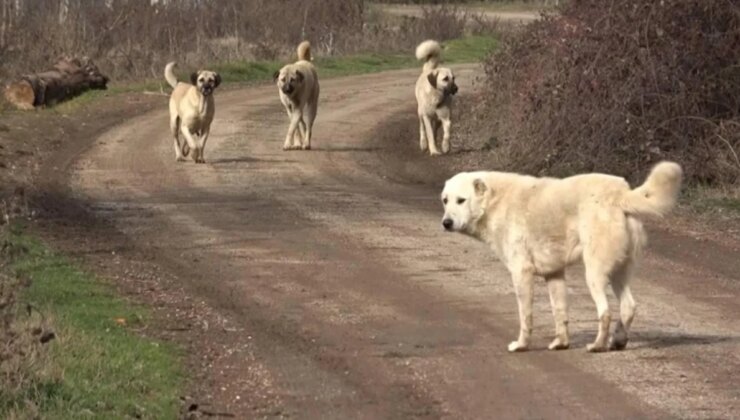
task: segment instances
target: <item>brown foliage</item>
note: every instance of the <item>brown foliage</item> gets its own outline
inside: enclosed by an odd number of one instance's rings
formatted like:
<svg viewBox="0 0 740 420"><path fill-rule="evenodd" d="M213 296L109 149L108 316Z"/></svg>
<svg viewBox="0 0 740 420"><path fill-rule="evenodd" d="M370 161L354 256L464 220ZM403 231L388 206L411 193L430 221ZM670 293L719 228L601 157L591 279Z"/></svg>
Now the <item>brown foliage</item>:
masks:
<svg viewBox="0 0 740 420"><path fill-rule="evenodd" d="M681 162L690 181L705 183L737 183L740 179L740 52L740 6L729 0L572 0L556 15L549 16L504 42L502 48L486 61L487 92L477 112L478 121L489 121L483 129L494 132L491 142L500 168L528 173L561 175L589 171L613 173L634 179L642 176L648 167L663 158Z"/></svg>
<svg viewBox="0 0 740 420"><path fill-rule="evenodd" d="M333 55L384 50L409 51L424 38L448 39L462 34L467 15L447 7L426 9L420 18L389 18L371 7L367 7L363 0L128 0L0 0L0 79L13 79L19 74L45 67L62 55L86 56L95 61L103 73L115 79L138 77L160 78L165 62L176 60L184 67L212 66L216 63L262 59L281 60L293 55L295 47L302 39L310 39L317 55ZM62 4L69 6L63 14Z"/></svg>

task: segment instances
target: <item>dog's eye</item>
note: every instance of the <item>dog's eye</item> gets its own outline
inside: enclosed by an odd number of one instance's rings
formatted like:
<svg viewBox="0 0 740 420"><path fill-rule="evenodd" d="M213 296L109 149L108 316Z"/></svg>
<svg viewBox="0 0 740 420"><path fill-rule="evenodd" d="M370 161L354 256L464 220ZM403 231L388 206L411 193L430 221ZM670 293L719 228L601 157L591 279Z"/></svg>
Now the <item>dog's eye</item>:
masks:
<svg viewBox="0 0 740 420"><path fill-rule="evenodd" d="M464 198L458 198L457 200L457 204L459 205L464 203L467 200Z"/></svg>
<svg viewBox="0 0 740 420"><path fill-rule="evenodd" d="M204 82L204 80L202 77L200 80L199 78L199 82L202 82L200 83Z"/></svg>
<svg viewBox="0 0 740 420"><path fill-rule="evenodd" d="M446 82L449 81L449 77L444 77L443 80L444 81Z"/></svg>
<svg viewBox="0 0 740 420"><path fill-rule="evenodd" d="M445 197L442 201L444 202L442 203L446 205L448 203L448 199L446 198Z"/></svg>

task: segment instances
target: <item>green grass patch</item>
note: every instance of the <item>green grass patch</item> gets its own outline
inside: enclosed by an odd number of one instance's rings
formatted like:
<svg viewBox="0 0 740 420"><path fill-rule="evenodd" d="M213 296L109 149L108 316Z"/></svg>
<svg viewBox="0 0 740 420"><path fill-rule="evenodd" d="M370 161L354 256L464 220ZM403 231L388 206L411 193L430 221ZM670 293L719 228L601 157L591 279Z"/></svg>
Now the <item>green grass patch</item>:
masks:
<svg viewBox="0 0 740 420"><path fill-rule="evenodd" d="M734 187L717 187L696 186L685 189L681 197L681 204L688 207L699 214L710 215L722 215L735 218L740 217L740 188Z"/></svg>
<svg viewBox="0 0 740 420"><path fill-rule="evenodd" d="M321 78L328 78L370 73L407 68L421 67L413 55L413 50L406 53L371 53L334 57L318 57L314 60ZM485 58L497 45L497 40L491 36L471 36L463 38L444 42L443 61L449 64L456 64L476 62ZM286 63L278 62L232 62L214 66L215 71L219 72L225 82L240 83L270 80L274 72L280 69Z"/></svg>
<svg viewBox="0 0 740 420"><path fill-rule="evenodd" d="M37 363L20 389L10 390L0 388L0 418L30 418L28 401L41 418L66 419L95 418L104 419L129 417L144 418L176 418L179 410L178 400L183 379L177 349L152 339L143 338L131 330L142 326L149 316L142 307L130 304L116 297L112 288L79 268L65 258L52 252L41 243L15 229L5 237L7 247L19 250L9 267L18 276L31 279L30 286L22 292L21 302L33 305L50 320L57 337L47 345L43 362Z"/></svg>

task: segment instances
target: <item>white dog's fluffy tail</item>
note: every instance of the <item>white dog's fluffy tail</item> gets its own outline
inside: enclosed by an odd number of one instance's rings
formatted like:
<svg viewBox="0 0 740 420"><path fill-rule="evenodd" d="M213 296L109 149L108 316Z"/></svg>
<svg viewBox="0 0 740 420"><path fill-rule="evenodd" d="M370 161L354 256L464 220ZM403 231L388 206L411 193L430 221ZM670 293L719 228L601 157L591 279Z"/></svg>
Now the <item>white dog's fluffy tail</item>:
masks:
<svg viewBox="0 0 740 420"><path fill-rule="evenodd" d="M298 45L297 52L298 60L301 61L301 60L306 61L310 61L312 60L311 51L311 47L309 41L303 41Z"/></svg>
<svg viewBox="0 0 740 420"><path fill-rule="evenodd" d="M436 41L432 40L426 40L417 46L415 54L417 59L424 61L424 70L431 70L437 67L440 61L441 53L442 49L440 44Z"/></svg>
<svg viewBox="0 0 740 420"><path fill-rule="evenodd" d="M166 65L164 73L165 78L168 83L173 88L175 88L178 82L178 81L173 71L173 67L174 68L176 64L175 62L171 62Z"/></svg>
<svg viewBox="0 0 740 420"><path fill-rule="evenodd" d="M651 171L645 182L640 186L630 191L623 197L622 203L622 207L628 214L655 216L661 217L668 213L676 204L682 181L682 170L680 166L673 162L664 161L657 164Z"/></svg>

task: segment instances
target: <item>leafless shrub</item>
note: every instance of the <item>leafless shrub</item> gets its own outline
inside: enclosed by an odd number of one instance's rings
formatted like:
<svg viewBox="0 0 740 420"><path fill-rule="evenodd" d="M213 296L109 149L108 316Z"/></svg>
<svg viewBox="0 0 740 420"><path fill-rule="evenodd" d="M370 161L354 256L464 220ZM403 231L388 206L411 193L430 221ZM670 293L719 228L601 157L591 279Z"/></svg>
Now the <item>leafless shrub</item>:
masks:
<svg viewBox="0 0 740 420"><path fill-rule="evenodd" d="M562 9L559 16L551 16L529 25L524 32L505 41L499 52L489 58L486 64L488 92L483 96L477 115L480 130L491 135L498 167L530 173L562 175L594 170L618 174L634 179L642 176L648 167L662 159L672 159L682 163L690 180L703 183L737 183L740 179L740 69L740 5L726 0L613 0L607 3L597 0L572 0Z"/></svg>
<svg viewBox="0 0 740 420"><path fill-rule="evenodd" d="M197 67L223 62L263 59L283 59L292 55L296 44L303 39L309 39L320 55L334 55L368 51L389 50L406 51L427 36L443 40L459 36L464 32L468 15L453 7L425 7L422 16L413 18L391 18L365 4L364 0L195 0L172 1L127 0L0 0L0 57L0 80L45 67L62 55L88 56L98 64L102 72L116 79L135 77L159 77L166 61L177 60L182 66Z"/></svg>
<svg viewBox="0 0 740 420"><path fill-rule="evenodd" d="M4 59L0 62L0 77L8 77L9 73L44 66L63 54L86 55L99 63L102 71L115 77L159 75L165 61L176 59L195 65L232 60L275 55L285 46L290 45L291 51L303 37L318 42L323 38L362 30L363 0L214 0L192 1L112 0L0 0L3 12L0 16L0 53ZM213 42L230 38L230 43Z"/></svg>

